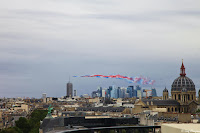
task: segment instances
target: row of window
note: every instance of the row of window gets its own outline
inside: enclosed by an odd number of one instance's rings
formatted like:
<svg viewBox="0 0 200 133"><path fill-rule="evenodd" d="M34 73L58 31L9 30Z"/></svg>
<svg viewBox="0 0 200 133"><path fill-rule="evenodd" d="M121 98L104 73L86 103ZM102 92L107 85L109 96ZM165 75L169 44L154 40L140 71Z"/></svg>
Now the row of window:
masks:
<svg viewBox="0 0 200 133"><path fill-rule="evenodd" d="M191 87L192 88L196 86L192 85L187 84L189 85L183 85L180 84L176 85L172 85L172 88L176 88L177 86L180 87Z"/></svg>
<svg viewBox="0 0 200 133"><path fill-rule="evenodd" d="M179 94L174 94L174 99L177 100L181 100L181 95ZM191 97L188 93L186 97L188 101L189 100L194 100L194 96L192 94ZM183 97L183 101L186 101L185 97ZM173 98L173 95L172 96Z"/></svg>

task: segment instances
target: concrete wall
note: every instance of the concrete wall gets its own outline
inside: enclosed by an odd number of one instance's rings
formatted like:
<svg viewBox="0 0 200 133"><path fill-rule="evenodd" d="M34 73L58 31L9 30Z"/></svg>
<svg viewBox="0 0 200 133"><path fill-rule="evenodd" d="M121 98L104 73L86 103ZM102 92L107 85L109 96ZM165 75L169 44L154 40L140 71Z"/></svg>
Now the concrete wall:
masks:
<svg viewBox="0 0 200 133"><path fill-rule="evenodd" d="M180 113L178 115L178 121L181 122L191 122L191 114L186 113L188 114Z"/></svg>

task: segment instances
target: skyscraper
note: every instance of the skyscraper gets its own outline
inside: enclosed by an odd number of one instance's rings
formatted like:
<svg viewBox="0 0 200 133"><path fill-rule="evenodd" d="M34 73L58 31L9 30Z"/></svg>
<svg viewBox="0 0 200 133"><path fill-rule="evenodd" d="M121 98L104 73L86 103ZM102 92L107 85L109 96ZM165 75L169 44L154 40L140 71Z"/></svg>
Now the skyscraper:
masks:
<svg viewBox="0 0 200 133"><path fill-rule="evenodd" d="M129 93L129 98L132 98L134 95L134 86L128 86L127 91L128 95Z"/></svg>
<svg viewBox="0 0 200 133"><path fill-rule="evenodd" d="M107 97L111 97L112 86L109 86L109 87L107 91Z"/></svg>
<svg viewBox="0 0 200 133"><path fill-rule="evenodd" d="M97 89L98 97L102 97L102 87L98 86L100 87L97 87Z"/></svg>
<svg viewBox="0 0 200 133"><path fill-rule="evenodd" d="M44 104L45 102L46 104L46 93L43 93L42 96Z"/></svg>
<svg viewBox="0 0 200 133"><path fill-rule="evenodd" d="M117 90L116 86L113 85L112 88L111 92L111 96L109 97L115 98L119 98L118 95L118 88Z"/></svg>
<svg viewBox="0 0 200 133"><path fill-rule="evenodd" d="M65 96L69 97L73 97L73 85L74 84L70 83L70 80L67 84L67 95Z"/></svg>
<svg viewBox="0 0 200 133"><path fill-rule="evenodd" d="M92 98L98 97L98 91L93 91L91 94Z"/></svg>
<svg viewBox="0 0 200 133"><path fill-rule="evenodd" d="M106 93L106 90L104 88L102 91L102 97L105 97Z"/></svg>
<svg viewBox="0 0 200 133"><path fill-rule="evenodd" d="M42 96L42 98L46 98L46 93L43 93Z"/></svg>
<svg viewBox="0 0 200 133"><path fill-rule="evenodd" d="M77 96L77 90L74 90L74 96Z"/></svg>
<svg viewBox="0 0 200 133"><path fill-rule="evenodd" d="M142 88L138 85L136 86L137 94L137 98L142 98Z"/></svg>
<svg viewBox="0 0 200 133"><path fill-rule="evenodd" d="M152 88L152 97L157 97L157 93L155 88Z"/></svg>

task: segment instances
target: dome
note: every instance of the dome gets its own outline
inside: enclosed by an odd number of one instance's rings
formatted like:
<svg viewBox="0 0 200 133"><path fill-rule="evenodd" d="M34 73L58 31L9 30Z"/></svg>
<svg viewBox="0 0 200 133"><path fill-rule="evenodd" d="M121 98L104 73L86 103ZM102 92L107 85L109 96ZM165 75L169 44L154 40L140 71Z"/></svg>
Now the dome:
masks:
<svg viewBox="0 0 200 133"><path fill-rule="evenodd" d="M180 69L180 77L179 77L176 79L174 81L171 88L172 88L171 91L184 91L182 92L191 91L195 91L196 93L195 86L192 80L186 76L185 69L183 62L182 60L182 65Z"/></svg>
<svg viewBox="0 0 200 133"><path fill-rule="evenodd" d="M192 80L189 78L185 76L181 76L176 79L174 81L172 85L172 87L171 91L180 91L184 88L188 91L195 91L195 86Z"/></svg>
<svg viewBox="0 0 200 133"><path fill-rule="evenodd" d="M164 88L163 92L168 92L168 91L165 86L165 90Z"/></svg>

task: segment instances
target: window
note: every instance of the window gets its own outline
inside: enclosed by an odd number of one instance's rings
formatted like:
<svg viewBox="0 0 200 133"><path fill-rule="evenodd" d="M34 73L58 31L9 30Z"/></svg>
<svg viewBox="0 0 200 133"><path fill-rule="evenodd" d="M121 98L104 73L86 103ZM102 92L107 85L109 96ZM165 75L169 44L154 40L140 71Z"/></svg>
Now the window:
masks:
<svg viewBox="0 0 200 133"><path fill-rule="evenodd" d="M179 93L178 98L178 100L181 100L181 97Z"/></svg>

